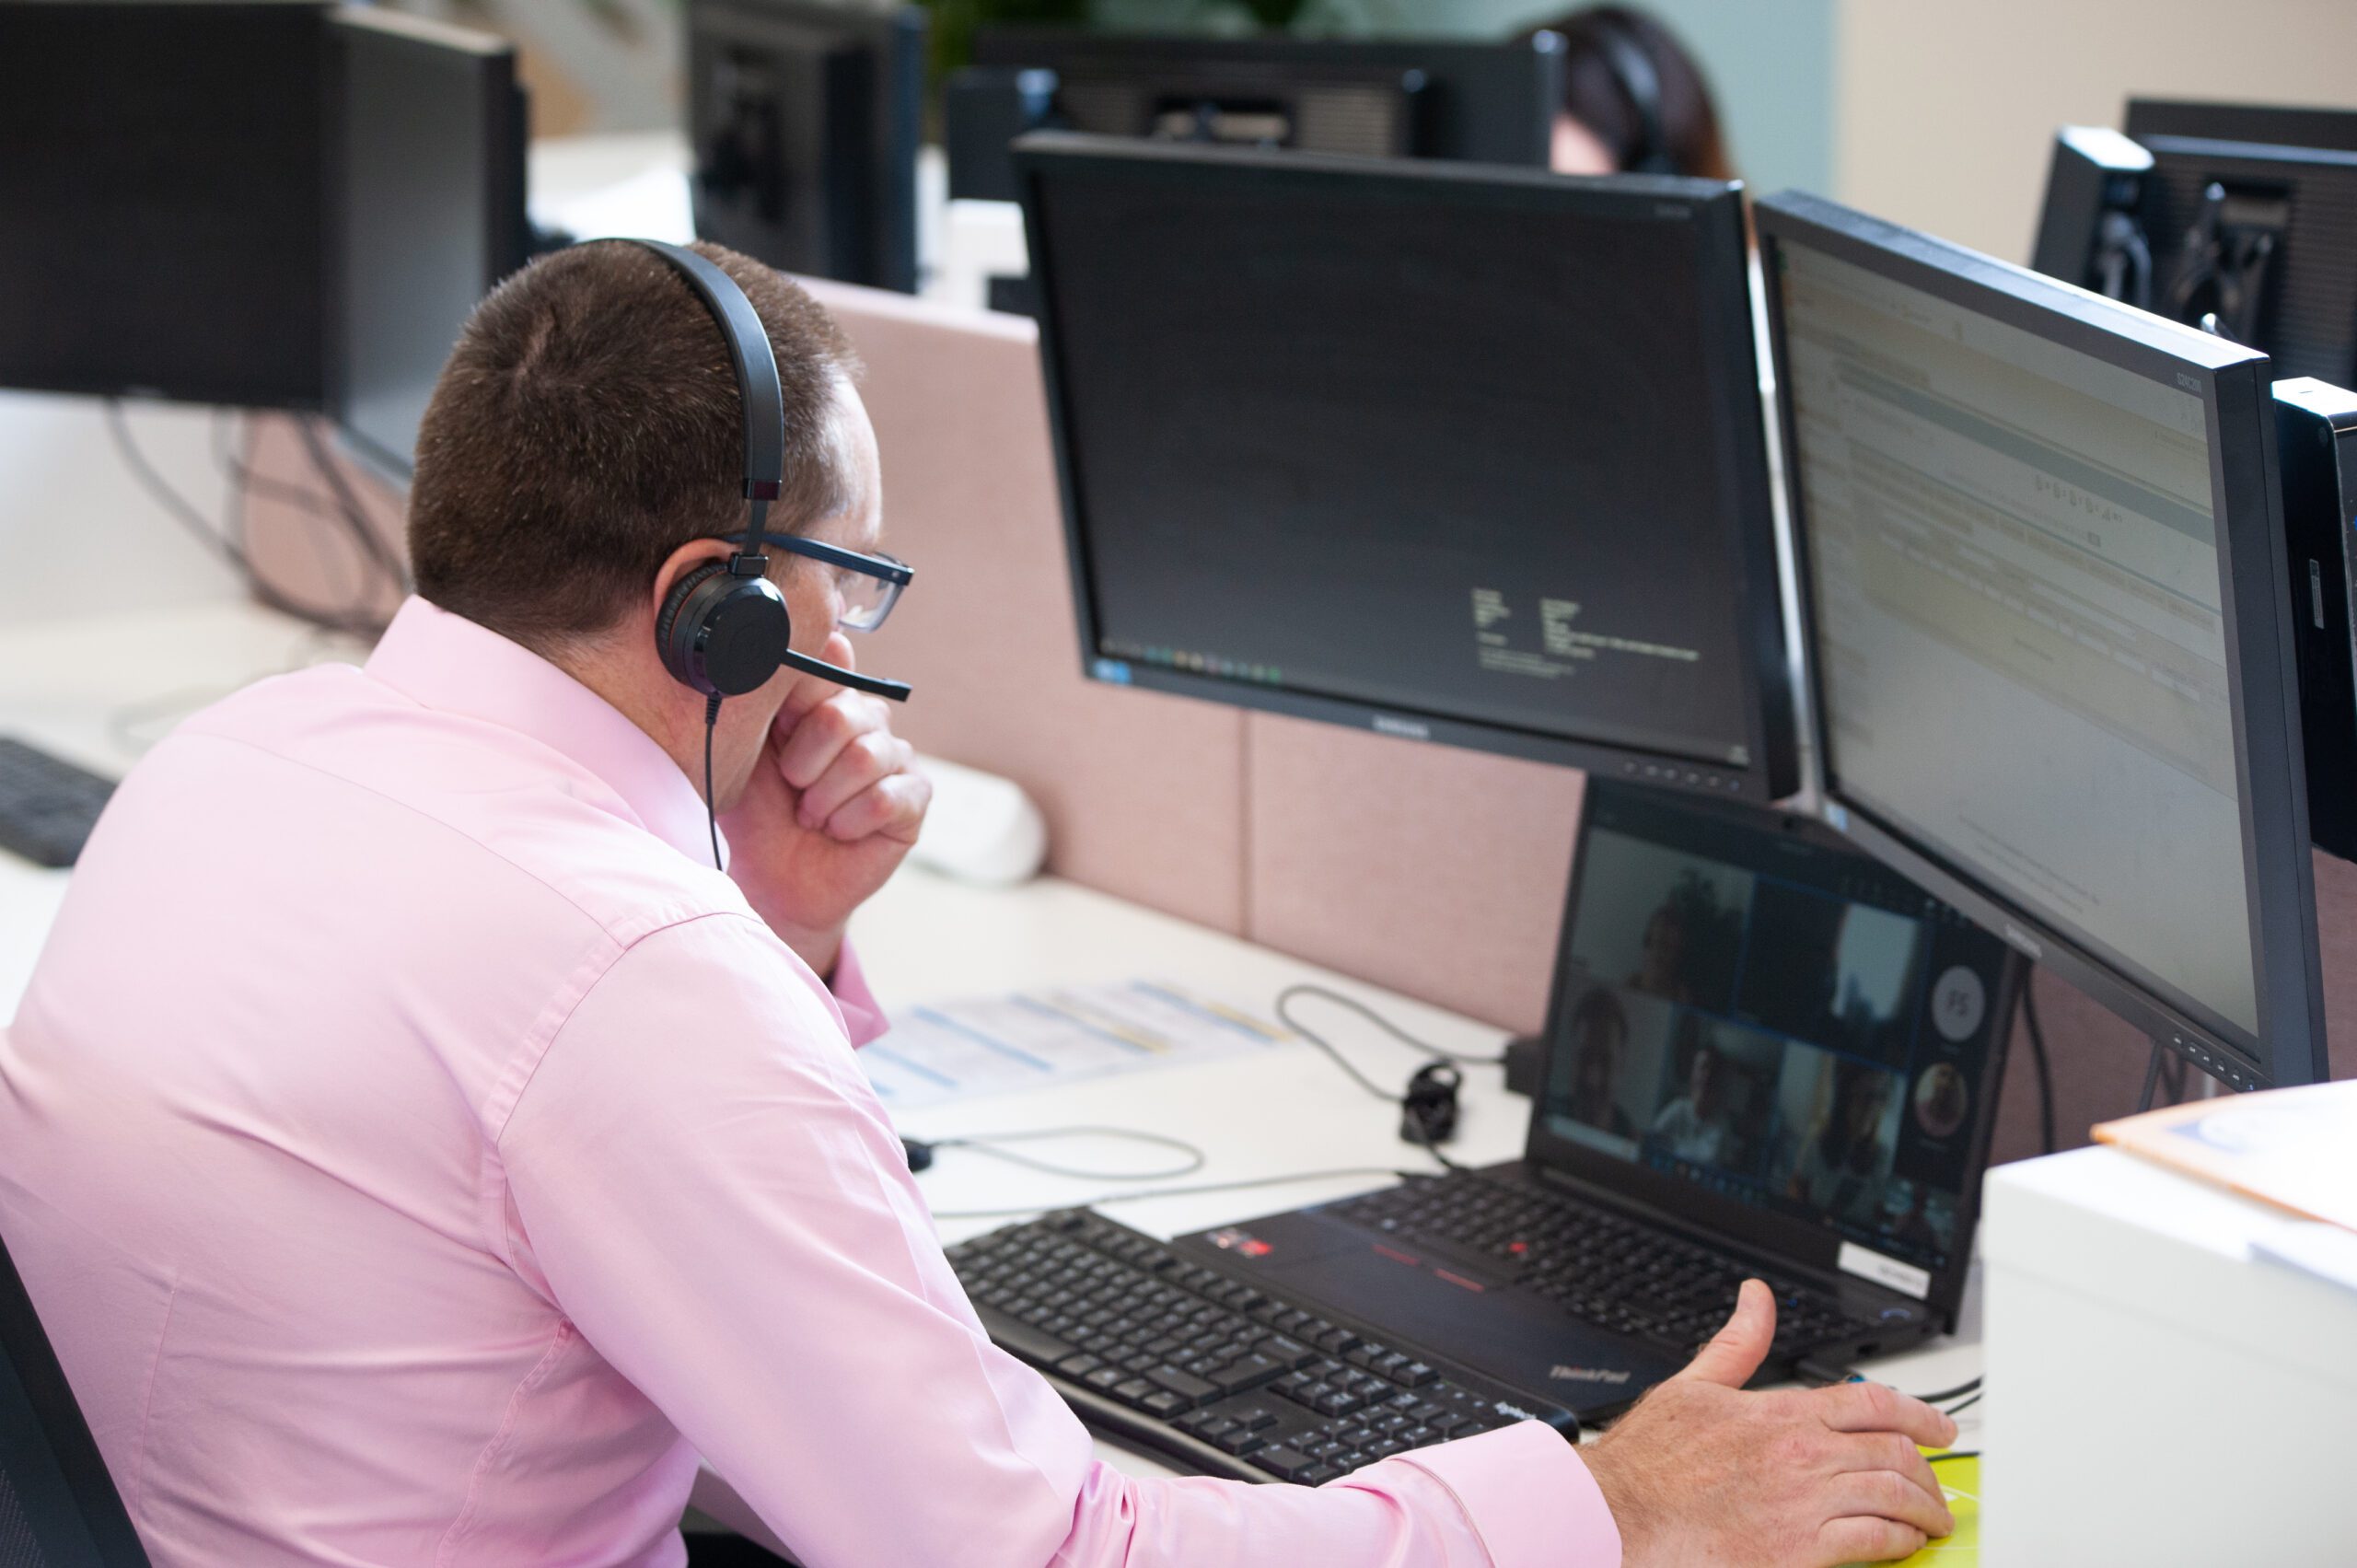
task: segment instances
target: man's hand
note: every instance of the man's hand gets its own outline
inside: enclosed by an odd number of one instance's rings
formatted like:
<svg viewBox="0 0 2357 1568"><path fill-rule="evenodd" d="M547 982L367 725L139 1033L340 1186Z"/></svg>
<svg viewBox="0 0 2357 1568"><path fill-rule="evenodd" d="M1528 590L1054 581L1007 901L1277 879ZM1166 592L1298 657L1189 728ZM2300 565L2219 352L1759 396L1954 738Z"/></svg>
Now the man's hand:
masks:
<svg viewBox="0 0 2357 1568"><path fill-rule="evenodd" d="M1873 1383L1852 1383L1809 1391L1745 1392L1742 1387L1771 1348L1775 1300L1764 1283L1747 1280L1731 1320L1683 1372L1656 1388L1596 1442L1580 1449L1621 1531L1626 1568L1745 1563L1778 1568L1815 1568L1904 1557L1955 1528L1939 1481L1916 1445L1945 1446L1956 1437L1953 1421L1928 1405Z"/></svg>
<svg viewBox="0 0 2357 1568"><path fill-rule="evenodd" d="M933 791L930 782L911 768L911 748L890 733L884 702L807 679L778 714L743 796L721 821L733 851L730 872L761 918L822 976L831 975L850 913L889 877L916 839ZM839 633L820 656L849 668L852 654Z"/></svg>

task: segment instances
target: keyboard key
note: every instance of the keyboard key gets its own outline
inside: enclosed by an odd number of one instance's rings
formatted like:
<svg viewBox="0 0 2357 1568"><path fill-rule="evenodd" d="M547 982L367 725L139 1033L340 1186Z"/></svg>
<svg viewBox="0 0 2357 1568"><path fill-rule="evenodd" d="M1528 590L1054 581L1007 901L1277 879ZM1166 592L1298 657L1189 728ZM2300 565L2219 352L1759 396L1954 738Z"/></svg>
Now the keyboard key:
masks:
<svg viewBox="0 0 2357 1568"><path fill-rule="evenodd" d="M1320 1485L1347 1472L1341 1465L1329 1462L1318 1462L1297 1478L1302 1484L1313 1486Z"/></svg>
<svg viewBox="0 0 2357 1568"><path fill-rule="evenodd" d="M1263 1446L1265 1440L1256 1432L1236 1429L1223 1434L1211 1440L1225 1453L1240 1457L1251 1455Z"/></svg>
<svg viewBox="0 0 2357 1568"><path fill-rule="evenodd" d="M1004 1349L1033 1365L1051 1368L1058 1362L1074 1353L1078 1346L1045 1332L1014 1314L1004 1314L991 1326L992 1339Z"/></svg>
<svg viewBox="0 0 2357 1568"><path fill-rule="evenodd" d="M1154 1369L1146 1374L1148 1380L1159 1388L1178 1396L1186 1401L1188 1407L1200 1403L1220 1392L1213 1383L1173 1366L1164 1365Z"/></svg>
<svg viewBox="0 0 2357 1568"><path fill-rule="evenodd" d="M1154 1386L1143 1377L1130 1377L1113 1385L1109 1390L1112 1397L1125 1403L1139 1405L1151 1394L1155 1391Z"/></svg>
<svg viewBox="0 0 2357 1568"><path fill-rule="evenodd" d="M1260 1342L1257 1347L1258 1353L1288 1367L1299 1367L1317 1358L1315 1353L1307 1346L1295 1340L1279 1334L1271 1336Z"/></svg>
<svg viewBox="0 0 2357 1568"><path fill-rule="evenodd" d="M1257 1353L1222 1366L1210 1369L1203 1376L1223 1394L1236 1393L1256 1386L1278 1376L1283 1370L1280 1364Z"/></svg>
<svg viewBox="0 0 2357 1568"><path fill-rule="evenodd" d="M1317 1462L1296 1449L1282 1446L1265 1448L1250 1457L1253 1464L1283 1481L1297 1481L1316 1466Z"/></svg>
<svg viewBox="0 0 2357 1568"><path fill-rule="evenodd" d="M1432 1382L1437 1376L1431 1367L1420 1362L1411 1362L1400 1369L1396 1375L1396 1381L1405 1387L1413 1388L1422 1387Z"/></svg>
<svg viewBox="0 0 2357 1568"><path fill-rule="evenodd" d="M1248 1406L1229 1411L1229 1417L1237 1425L1249 1430L1260 1431L1275 1424L1278 1419L1274 1413L1260 1406Z"/></svg>

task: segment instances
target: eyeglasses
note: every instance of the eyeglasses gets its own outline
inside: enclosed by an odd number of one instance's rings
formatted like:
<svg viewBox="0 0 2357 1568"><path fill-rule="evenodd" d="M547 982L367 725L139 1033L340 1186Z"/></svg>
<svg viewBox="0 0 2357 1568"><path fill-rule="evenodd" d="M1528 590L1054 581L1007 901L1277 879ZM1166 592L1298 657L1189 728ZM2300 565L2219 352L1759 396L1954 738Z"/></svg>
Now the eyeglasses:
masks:
<svg viewBox="0 0 2357 1568"><path fill-rule="evenodd" d="M724 537L729 541L775 549L819 562L830 569L833 587L840 603L839 622L846 631L873 632L884 622L900 594L913 577L913 567L888 554L860 552L808 538L763 532L757 535L739 532Z"/></svg>

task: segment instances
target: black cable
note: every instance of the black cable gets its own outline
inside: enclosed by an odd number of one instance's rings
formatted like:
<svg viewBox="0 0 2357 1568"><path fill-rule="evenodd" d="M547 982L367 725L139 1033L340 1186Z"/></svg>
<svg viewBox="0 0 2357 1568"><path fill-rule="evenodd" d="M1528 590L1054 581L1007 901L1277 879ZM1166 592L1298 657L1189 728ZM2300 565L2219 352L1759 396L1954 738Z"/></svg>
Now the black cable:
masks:
<svg viewBox="0 0 2357 1568"><path fill-rule="evenodd" d="M373 638L383 627L348 611L331 610L301 602L262 579L238 541L205 519L200 510L178 492L150 462L138 446L120 400L109 399L104 406L112 442L137 482L182 526L235 570L257 599L270 609L331 630Z"/></svg>
<svg viewBox="0 0 2357 1568"><path fill-rule="evenodd" d="M1457 1113L1457 1064L1504 1066L1504 1058L1472 1056L1449 1051L1411 1036L1363 1003L1330 989L1309 982L1287 986L1277 997L1273 1008L1280 1021L1318 1049L1370 1095L1401 1108L1401 1138L1429 1153L1446 1171L1462 1172L1471 1168L1453 1159L1438 1145L1453 1133ZM1312 996L1331 1002L1361 1016L1399 1042L1426 1055L1431 1061L1415 1074L1404 1094L1395 1095L1378 1086L1354 1066L1333 1043L1299 1021L1289 1005L1298 996ZM1437 1077L1442 1072L1450 1075L1445 1085Z"/></svg>
<svg viewBox="0 0 2357 1568"><path fill-rule="evenodd" d="M937 1211L932 1215L936 1221L1005 1218L1033 1215L1064 1208L1100 1207L1109 1203L1227 1191L1268 1186L1368 1176L1390 1177L1411 1181L1434 1179L1427 1173L1405 1171L1390 1167L1340 1167L1187 1186L1102 1194L1084 1200L982 1210Z"/></svg>
<svg viewBox="0 0 2357 1568"><path fill-rule="evenodd" d="M714 800L713 754L716 720L723 698L715 691L708 696L704 725L703 770L704 795L713 855L716 869L725 872L716 825L716 806Z"/></svg>
<svg viewBox="0 0 2357 1568"><path fill-rule="evenodd" d="M1937 1392L1909 1396L1927 1404L1938 1405L1949 1400L1976 1393L1982 1388L1983 1378L1977 1376L1965 1384Z"/></svg>
<svg viewBox="0 0 2357 1568"><path fill-rule="evenodd" d="M136 444L120 401L109 399L104 408L113 443L136 481L184 528L202 541L210 552L225 559L242 575L251 577L251 569L238 545L215 527L151 465Z"/></svg>
<svg viewBox="0 0 2357 1568"><path fill-rule="evenodd" d="M336 499L339 516L362 554L377 566L397 596L406 596L410 587L407 571L369 522L366 511L343 470L327 450L324 441L312 421L297 418L296 426L314 468Z"/></svg>
<svg viewBox="0 0 2357 1568"><path fill-rule="evenodd" d="M1982 1394L1977 1391L1953 1404L1942 1407L1943 1412L1952 1417L1981 1400Z"/></svg>
<svg viewBox="0 0 2357 1568"><path fill-rule="evenodd" d="M1344 993L1306 981L1289 986L1277 997L1276 1007L1280 1020L1316 1043L1324 1044L1313 1032L1304 1028L1286 1012L1287 1005L1295 996L1311 996L1330 1002L1356 1013L1406 1046L1436 1060L1467 1065L1504 1066L1504 1055L1487 1056L1453 1052L1414 1037L1366 1005ZM1394 1098L1370 1085L1366 1086L1383 1098Z"/></svg>
<svg viewBox="0 0 2357 1568"><path fill-rule="evenodd" d="M1138 1130L1090 1125L1078 1125L922 1140L910 1140L935 1150L961 1148L1052 1175L1092 1180L1119 1181L1167 1180L1193 1174L1207 1164L1207 1155L1198 1146L1176 1137ZM1172 1168L1136 1172L1089 1170L1043 1161L996 1146L1004 1144L1071 1137L1099 1137L1151 1144L1178 1151L1188 1162Z"/></svg>
<svg viewBox="0 0 2357 1568"><path fill-rule="evenodd" d="M2153 1107L2162 1067L2164 1052L2163 1048L2157 1040L2153 1044L2138 1107L2139 1113L2150 1110Z"/></svg>
<svg viewBox="0 0 2357 1568"><path fill-rule="evenodd" d="M1927 1456L1927 1462L1933 1464L1968 1459L1976 1459L1981 1457L1981 1450L1951 1450L1937 1454Z"/></svg>
<svg viewBox="0 0 2357 1568"><path fill-rule="evenodd" d="M2021 995L2021 1006L2031 1051L2033 1065L2037 1077L2039 1106L2039 1120L2043 1152L2049 1155L2058 1152L2058 1145L2050 1061L2035 1002L2035 969L2026 975Z"/></svg>

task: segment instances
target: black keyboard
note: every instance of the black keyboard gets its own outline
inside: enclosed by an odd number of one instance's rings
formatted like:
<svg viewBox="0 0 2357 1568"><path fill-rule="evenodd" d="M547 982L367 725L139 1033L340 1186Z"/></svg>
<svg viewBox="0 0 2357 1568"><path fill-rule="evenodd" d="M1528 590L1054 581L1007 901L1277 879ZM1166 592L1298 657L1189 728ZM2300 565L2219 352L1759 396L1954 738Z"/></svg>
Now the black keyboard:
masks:
<svg viewBox="0 0 2357 1568"><path fill-rule="evenodd" d="M1821 1346L1873 1335L1876 1327L1856 1318L1824 1292L1561 1193L1469 1171L1388 1188L1327 1206L1327 1212L1428 1247L1457 1247L1483 1254L1514 1280L1589 1322L1684 1353L1708 1340L1726 1321L1745 1277L1759 1277L1774 1290L1779 1307L1773 1353L1788 1362Z"/></svg>
<svg viewBox="0 0 2357 1568"><path fill-rule="evenodd" d="M114 783L17 740L0 737L0 846L48 867L73 865L113 789Z"/></svg>
<svg viewBox="0 0 2357 1568"><path fill-rule="evenodd" d="M1190 1471L1257 1481L1271 1478L1317 1485L1384 1457L1536 1417L1570 1434L1577 1429L1569 1411L1530 1403L1504 1387L1457 1369L1444 1370L1357 1331L1349 1322L1291 1303L1178 1255L1164 1243L1084 1209L1001 1229L946 1250L980 1317L997 1344L1046 1373L1086 1422L1108 1434L1155 1450Z"/></svg>

